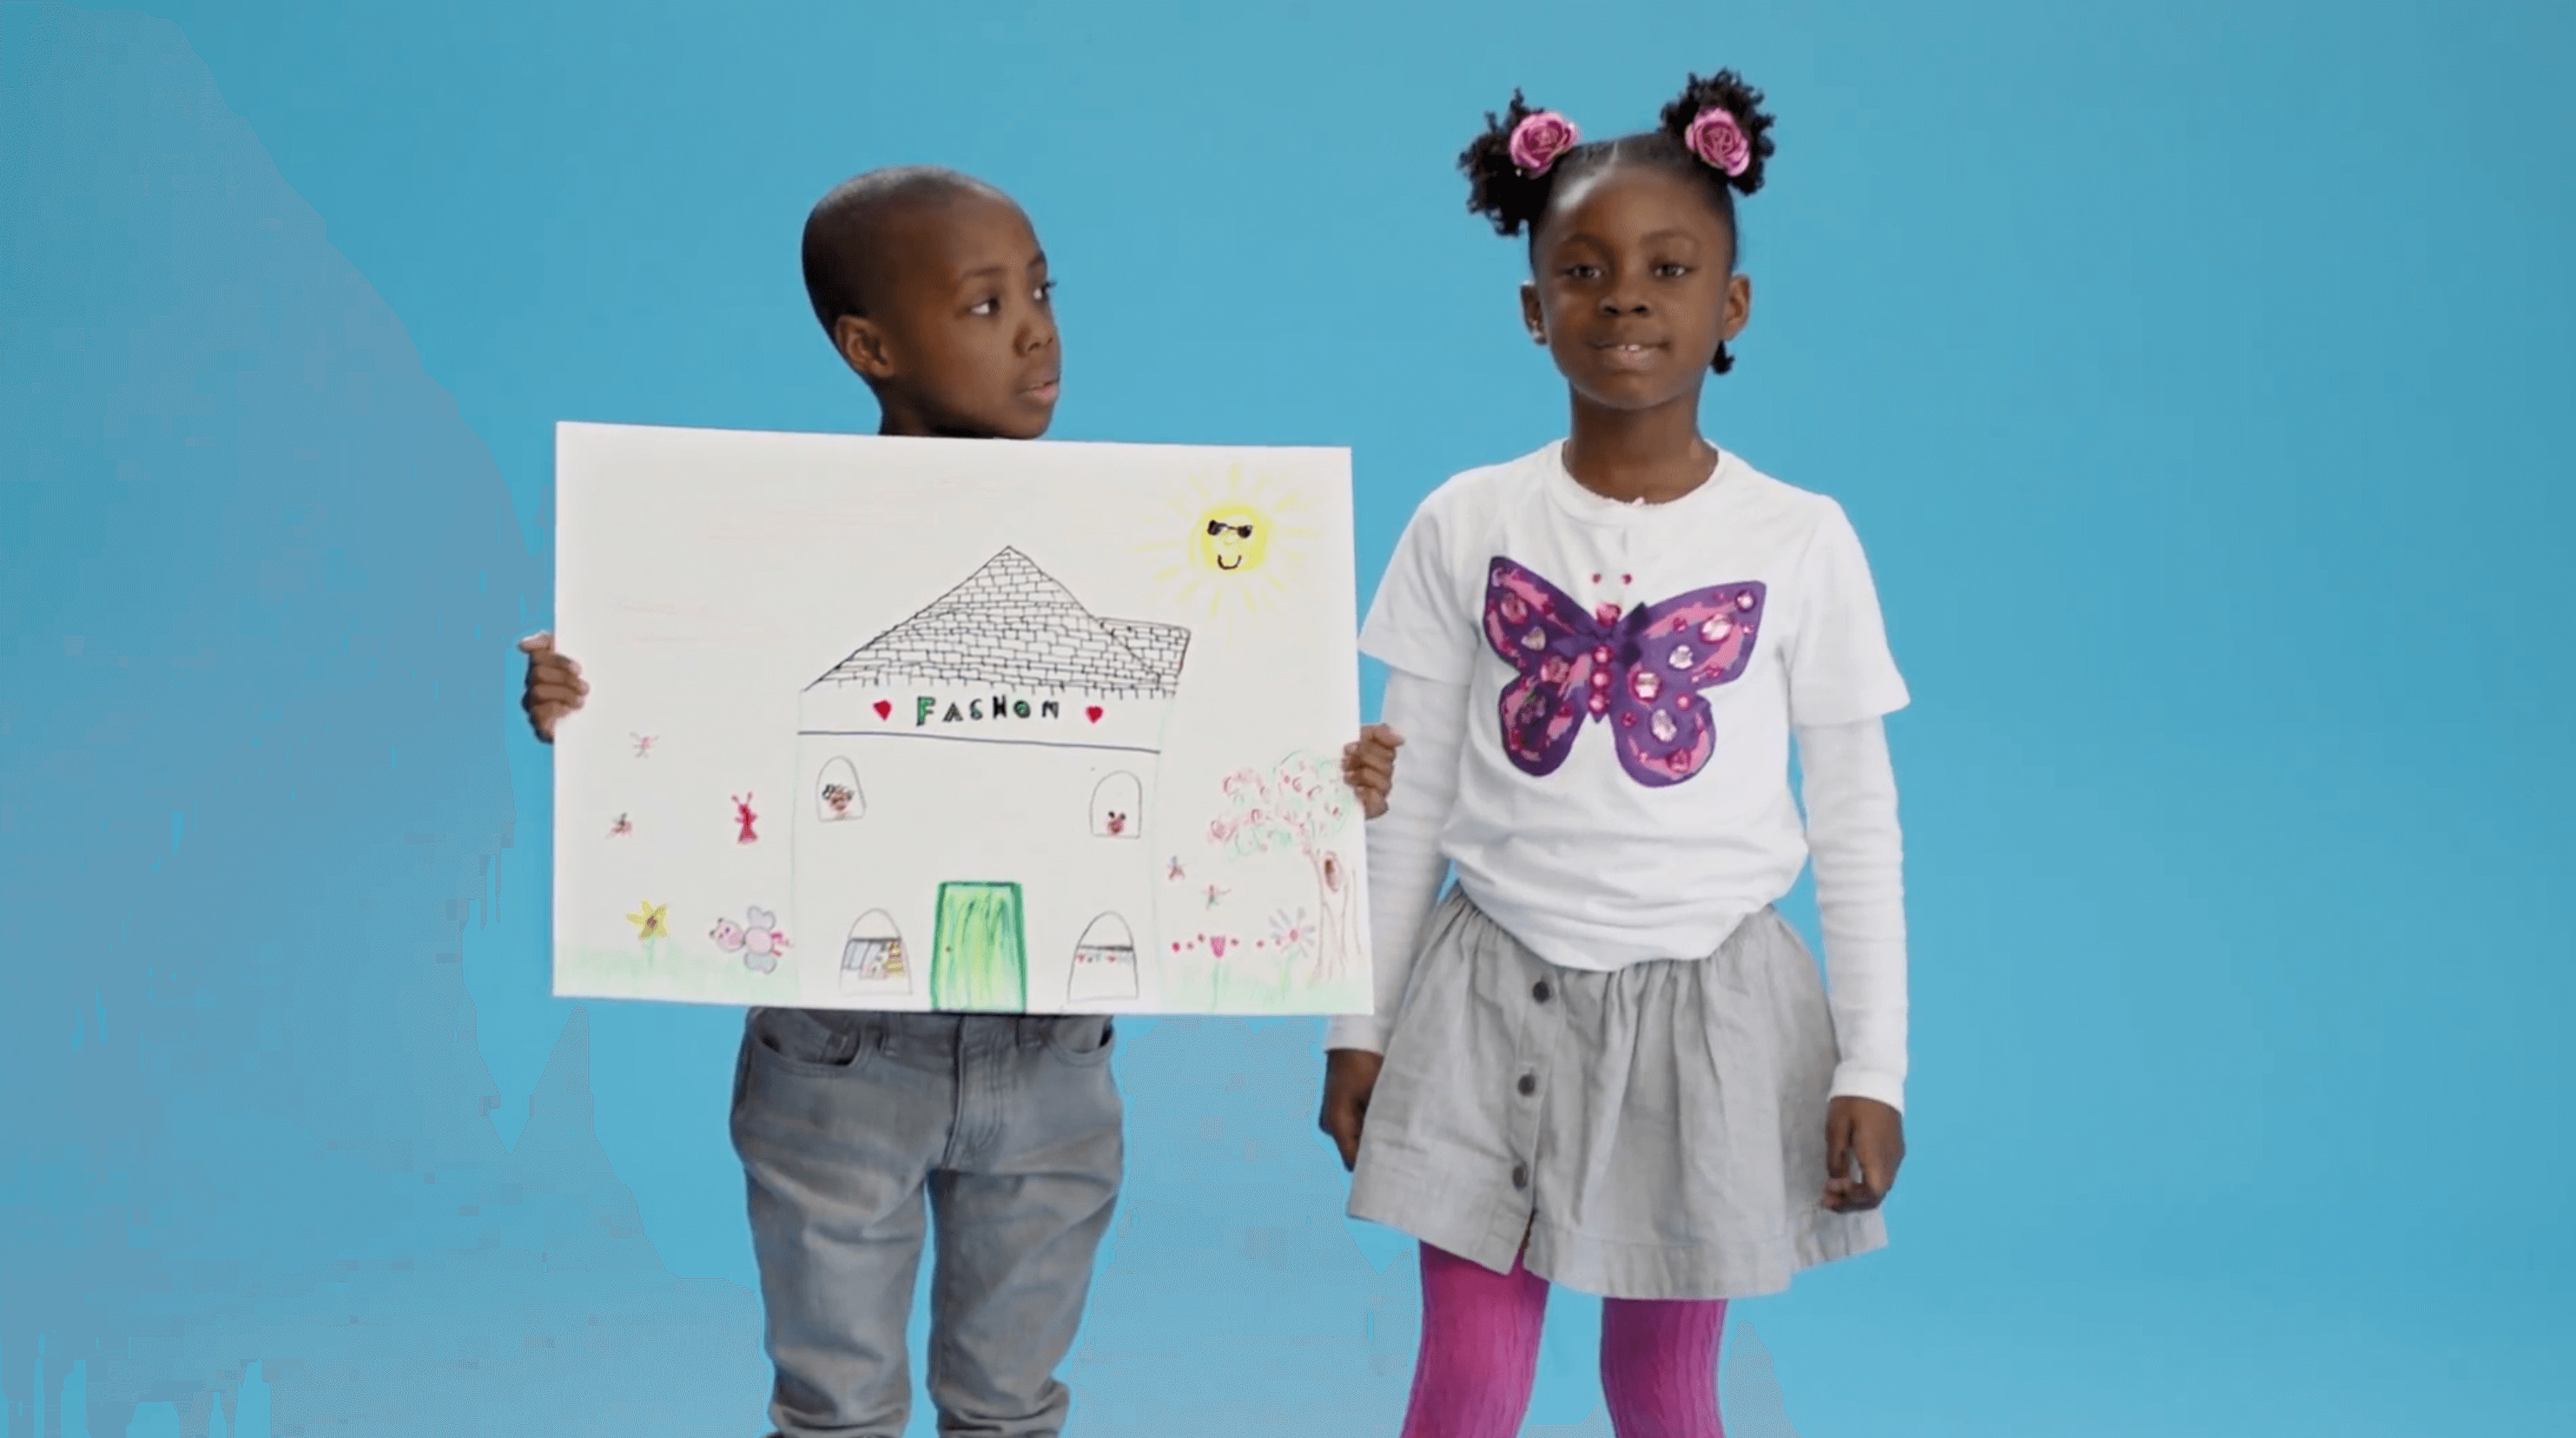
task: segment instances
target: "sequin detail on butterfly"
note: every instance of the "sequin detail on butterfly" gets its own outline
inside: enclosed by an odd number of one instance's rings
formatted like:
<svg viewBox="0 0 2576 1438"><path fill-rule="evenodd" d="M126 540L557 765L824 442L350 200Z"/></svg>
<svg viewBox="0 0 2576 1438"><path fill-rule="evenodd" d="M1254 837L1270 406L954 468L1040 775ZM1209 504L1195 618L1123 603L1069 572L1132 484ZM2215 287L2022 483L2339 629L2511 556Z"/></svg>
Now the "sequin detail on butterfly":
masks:
<svg viewBox="0 0 2576 1438"><path fill-rule="evenodd" d="M1666 787L1686 781L1703 769L1714 751L1714 722L1704 692L1739 679L1751 664L1767 588L1753 581L1712 586L1622 612L1608 603L1590 611L1551 582L1519 563L1498 555L1490 566L1483 625L1489 645L1519 675L1499 695L1498 714L1504 751L1514 766L1535 777L1547 777L1563 765L1586 721L1608 726L1622 769L1641 786Z"/></svg>

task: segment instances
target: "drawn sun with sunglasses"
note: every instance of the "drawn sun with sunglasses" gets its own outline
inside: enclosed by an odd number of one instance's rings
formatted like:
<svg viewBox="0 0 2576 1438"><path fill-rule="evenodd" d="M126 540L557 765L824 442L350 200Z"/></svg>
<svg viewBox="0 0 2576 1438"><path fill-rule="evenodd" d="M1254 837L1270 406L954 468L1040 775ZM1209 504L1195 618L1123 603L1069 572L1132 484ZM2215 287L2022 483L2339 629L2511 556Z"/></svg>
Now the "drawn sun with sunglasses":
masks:
<svg viewBox="0 0 2576 1438"><path fill-rule="evenodd" d="M1183 608L1203 611L1211 622L1230 632L1237 620L1255 620L1304 596L1313 579L1307 572L1315 540L1313 500L1296 484L1231 467L1224 473L1183 477L1168 490L1169 528L1156 525L1138 554L1151 565L1152 583Z"/></svg>
<svg viewBox="0 0 2576 1438"><path fill-rule="evenodd" d="M1266 556L1270 527L1266 520L1247 507L1226 504L1208 512L1196 538L1200 563L1227 575L1259 569Z"/></svg>

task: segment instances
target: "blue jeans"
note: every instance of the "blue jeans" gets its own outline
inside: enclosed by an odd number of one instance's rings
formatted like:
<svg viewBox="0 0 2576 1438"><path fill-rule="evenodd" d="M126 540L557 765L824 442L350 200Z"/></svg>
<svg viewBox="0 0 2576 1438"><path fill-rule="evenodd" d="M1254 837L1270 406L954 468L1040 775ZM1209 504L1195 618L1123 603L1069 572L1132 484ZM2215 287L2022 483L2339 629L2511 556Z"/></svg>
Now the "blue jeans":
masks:
<svg viewBox="0 0 2576 1438"><path fill-rule="evenodd" d="M1071 1398L1055 1374L1078 1332L1099 1244L1111 1220L1123 1174L1123 1105L1109 1063L1115 1032L1106 1016L1000 1016L760 1009L748 1015L732 1103L731 1134L747 1174L751 1223L776 1382L770 1413L779 1438L901 1438L913 1393L905 1331L928 1226L936 1234L927 1386L944 1436L1057 1438Z"/></svg>

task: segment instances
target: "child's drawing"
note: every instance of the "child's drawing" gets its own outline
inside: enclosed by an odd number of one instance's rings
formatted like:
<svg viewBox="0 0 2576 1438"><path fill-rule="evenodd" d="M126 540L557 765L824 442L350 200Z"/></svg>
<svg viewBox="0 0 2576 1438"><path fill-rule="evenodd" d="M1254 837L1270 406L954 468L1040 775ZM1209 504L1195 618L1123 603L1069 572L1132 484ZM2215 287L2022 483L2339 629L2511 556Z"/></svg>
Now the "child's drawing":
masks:
<svg viewBox="0 0 2576 1438"><path fill-rule="evenodd" d="M719 950L729 955L738 955L746 969L763 975L777 970L779 958L788 948L788 937L776 929L776 916L769 911L754 907L747 910L745 922L738 924L728 918L719 920L709 935Z"/></svg>
<svg viewBox="0 0 2576 1438"><path fill-rule="evenodd" d="M864 796L859 787L855 770L846 759L836 757L823 767L816 796L818 819L824 822L844 822L865 816Z"/></svg>
<svg viewBox="0 0 2576 1438"><path fill-rule="evenodd" d="M1238 466L1218 485L1196 479L1169 500L1167 528L1144 548L1156 568L1156 580L1174 592L1184 605L1229 628L1236 618L1253 616L1298 594L1315 532L1301 520L1305 507L1300 497L1255 478L1248 480Z"/></svg>
<svg viewBox="0 0 2576 1438"><path fill-rule="evenodd" d="M797 903L824 923L838 926L837 910L874 906L889 864L925 865L936 874L927 988L934 1009L1017 1012L1026 1006L1032 944L1030 905L1140 913L1151 905L1148 795L1168 713L1186 667L1192 636L1182 626L1098 616L1019 548L1006 546L926 605L869 639L804 688L799 700L801 765L821 783L873 784L881 796L864 823L796 838ZM1050 807L1081 824L1088 843L1054 845L1043 866L1016 883L976 879ZM980 790L1008 795L986 823L947 828L960 795L898 779L972 761ZM1085 946L1070 932L1057 940L1079 960Z"/></svg>
<svg viewBox="0 0 2576 1438"><path fill-rule="evenodd" d="M1316 946L1316 932L1303 907L1278 911L1273 915L1268 946L1283 958L1302 957Z"/></svg>
<svg viewBox="0 0 2576 1438"><path fill-rule="evenodd" d="M1267 518L1246 507L1229 505L1212 512L1205 523L1203 561L1221 573L1231 574L1259 569L1268 534Z"/></svg>
<svg viewBox="0 0 2576 1438"><path fill-rule="evenodd" d="M839 987L846 997L905 998L912 993L911 976L900 932L884 909L870 909L852 924L841 958Z"/></svg>
<svg viewBox="0 0 2576 1438"><path fill-rule="evenodd" d="M1120 771L1111 774L1101 780L1092 797L1091 827L1094 837L1136 839L1142 838L1141 816L1143 805L1143 789L1135 774Z"/></svg>
<svg viewBox="0 0 2576 1438"><path fill-rule="evenodd" d="M1068 986L1068 1007L1077 1007L1109 1001L1133 1001L1139 992L1137 948L1131 928L1123 917L1113 912L1101 914L1085 928L1075 949L1072 974Z"/></svg>
<svg viewBox="0 0 2576 1438"><path fill-rule="evenodd" d="M637 939L650 940L666 936L668 932L667 921L668 905L653 905L650 901L643 901L637 911L627 916L628 922L635 926Z"/></svg>
<svg viewBox="0 0 2576 1438"><path fill-rule="evenodd" d="M1238 860L1273 853L1295 856L1309 868L1321 920L1314 933L1316 977L1328 980L1346 976L1361 955L1349 866L1334 844L1349 825L1353 811L1352 797L1331 760L1312 753L1296 753L1265 772L1246 767L1223 780L1227 810L1209 826L1210 841Z"/></svg>
<svg viewBox="0 0 2576 1438"><path fill-rule="evenodd" d="M1361 836L1326 824L1332 796L1288 791L1207 849L1208 802L1246 771L1278 790L1290 771L1261 765L1282 753L1337 752L1358 730L1347 456L1339 451L958 442L563 426L558 459L558 647L583 665L591 724L565 726L555 750L559 813L617 814L614 844L557 845L557 991L567 995L953 1012L1358 1013L1372 1001L1364 952L1331 936L1356 888ZM668 898L605 933L597 916L636 891ZM708 547L761 553L760 565L709 570ZM648 927L676 961L639 962L634 942ZM719 830L704 805L727 795L732 821ZM670 933L669 910L707 916Z"/></svg>

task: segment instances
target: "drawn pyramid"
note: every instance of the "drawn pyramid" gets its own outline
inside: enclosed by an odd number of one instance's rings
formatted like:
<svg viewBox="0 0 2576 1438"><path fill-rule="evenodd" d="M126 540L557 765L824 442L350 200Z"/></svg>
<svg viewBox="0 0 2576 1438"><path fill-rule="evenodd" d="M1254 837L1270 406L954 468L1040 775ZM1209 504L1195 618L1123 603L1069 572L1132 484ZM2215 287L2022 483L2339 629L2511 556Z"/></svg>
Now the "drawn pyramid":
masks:
<svg viewBox="0 0 2576 1438"><path fill-rule="evenodd" d="M956 686L991 685L1027 692L1058 691L1167 697L1174 693L1190 637L1186 628L1143 621L1103 620L1086 609L1067 588L1015 548L1005 547L967 578L920 611L866 643L809 686L887 687L906 681Z"/></svg>

